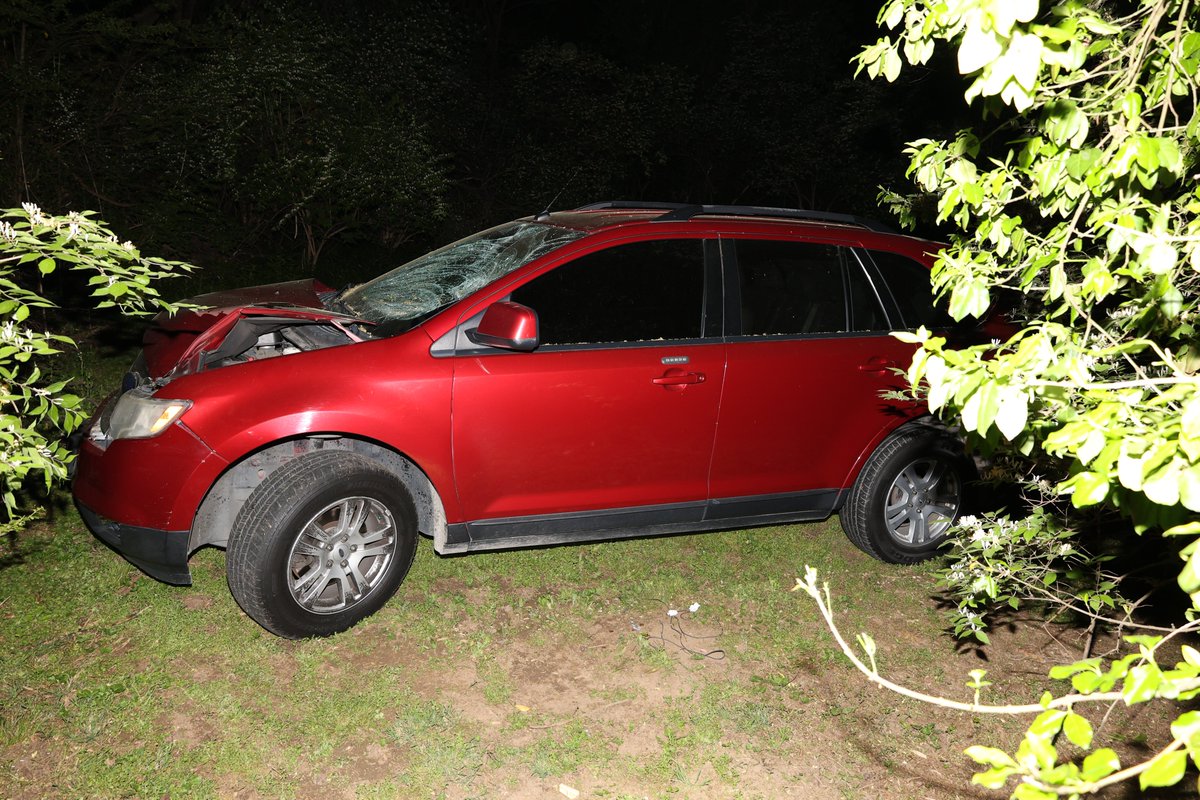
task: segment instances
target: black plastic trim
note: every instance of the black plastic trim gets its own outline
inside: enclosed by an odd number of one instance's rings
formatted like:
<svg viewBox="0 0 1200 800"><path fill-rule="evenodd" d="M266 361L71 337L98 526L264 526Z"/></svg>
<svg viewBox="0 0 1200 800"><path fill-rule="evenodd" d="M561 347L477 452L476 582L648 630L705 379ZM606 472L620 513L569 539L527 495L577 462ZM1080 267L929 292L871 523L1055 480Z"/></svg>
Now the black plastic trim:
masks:
<svg viewBox="0 0 1200 800"><path fill-rule="evenodd" d="M94 535L148 575L166 583L178 585L190 585L192 581L188 564L189 531L169 531L126 525L102 517L78 502L77 507L85 523Z"/></svg>
<svg viewBox="0 0 1200 800"><path fill-rule="evenodd" d="M710 500L704 519L710 521L734 519L763 518L815 513L826 517L840 506L843 491L836 489L820 489L791 493Z"/></svg>
<svg viewBox="0 0 1200 800"><path fill-rule="evenodd" d="M668 504L659 506L601 510L485 520L466 523L472 542L516 536L534 536L586 534L631 528L641 528L661 524L674 524L701 521L706 504L701 502Z"/></svg>
<svg viewBox="0 0 1200 800"><path fill-rule="evenodd" d="M830 212L783 208L733 205L688 204L632 201L606 201L579 207L576 211L601 210L611 209L618 210L662 210L667 212L655 218L657 222L684 221L700 216L712 215L778 218L852 225L876 232L892 234L897 232L890 226L868 218Z"/></svg>
<svg viewBox="0 0 1200 800"><path fill-rule="evenodd" d="M822 489L809 491L628 508L492 519L448 525L446 544L439 552L456 553L564 544L680 533L691 533L825 519L840 507L846 491L837 489Z"/></svg>

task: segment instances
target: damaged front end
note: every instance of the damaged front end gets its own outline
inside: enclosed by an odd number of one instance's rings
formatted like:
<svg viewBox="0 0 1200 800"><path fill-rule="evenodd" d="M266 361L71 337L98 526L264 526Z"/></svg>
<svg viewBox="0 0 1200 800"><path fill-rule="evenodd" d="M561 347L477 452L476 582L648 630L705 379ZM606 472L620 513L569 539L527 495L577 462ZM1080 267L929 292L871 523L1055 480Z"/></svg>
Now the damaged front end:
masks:
<svg viewBox="0 0 1200 800"><path fill-rule="evenodd" d="M164 383L178 376L236 364L240 364L363 341L370 324L344 315L313 310L260 307L218 309L219 319L196 335L171 364L154 352L162 342L164 349L179 349L172 340L180 337L178 330L162 329L149 331L144 340L147 364L151 376Z"/></svg>
<svg viewBox="0 0 1200 800"><path fill-rule="evenodd" d="M220 369L360 342L370 337L371 323L320 307L320 296L281 298L269 287L258 287L239 297L236 293L198 298L191 302L209 307L191 307L171 316L159 315L144 336L142 349L116 391L106 399L85 428L72 475L73 491L82 517L94 534L138 567L158 579L175 584L189 584L190 521L173 512L173 506L197 465L209 463L215 471L225 465L189 420L200 422L206 410L204 396L175 383L176 379ZM312 301L314 308L295 304Z"/></svg>
<svg viewBox="0 0 1200 800"><path fill-rule="evenodd" d="M183 416L191 406L189 399L157 398L156 393L177 378L228 366L244 364L360 342L369 337L372 323L333 311L281 303L187 309L173 316L159 315L143 337L143 349L123 379L121 389L105 401L87 431L88 440L103 450L114 440L154 438ZM237 300L237 296L223 295L221 301Z"/></svg>

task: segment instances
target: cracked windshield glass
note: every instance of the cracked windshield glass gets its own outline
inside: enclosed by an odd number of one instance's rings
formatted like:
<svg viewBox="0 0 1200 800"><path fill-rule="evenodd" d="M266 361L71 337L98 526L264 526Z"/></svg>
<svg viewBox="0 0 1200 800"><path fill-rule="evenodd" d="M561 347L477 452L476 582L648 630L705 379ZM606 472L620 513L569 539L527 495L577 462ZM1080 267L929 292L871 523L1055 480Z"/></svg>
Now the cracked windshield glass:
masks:
<svg viewBox="0 0 1200 800"><path fill-rule="evenodd" d="M495 227L468 237L434 251L347 291L341 300L353 314L389 328L407 322L406 328L416 324L437 310L461 299L551 250L581 237L582 232L529 222L514 222Z"/></svg>

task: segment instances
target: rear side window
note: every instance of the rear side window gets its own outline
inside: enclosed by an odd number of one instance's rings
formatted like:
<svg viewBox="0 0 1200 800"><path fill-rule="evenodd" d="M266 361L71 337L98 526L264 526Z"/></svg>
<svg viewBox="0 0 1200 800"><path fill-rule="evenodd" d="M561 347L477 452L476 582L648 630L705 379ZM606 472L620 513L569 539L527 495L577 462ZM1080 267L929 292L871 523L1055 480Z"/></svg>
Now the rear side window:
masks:
<svg viewBox="0 0 1200 800"><path fill-rule="evenodd" d="M882 274L903 317L905 328L915 329L923 325L930 329L945 329L954 325L953 320L945 310L934 303L929 269L924 265L905 256L885 251L871 251L870 255Z"/></svg>
<svg viewBox="0 0 1200 800"><path fill-rule="evenodd" d="M793 335L888 330L888 322L874 288L858 263L845 248L818 243L745 239L736 242L740 284L742 335Z"/></svg>
<svg viewBox="0 0 1200 800"><path fill-rule="evenodd" d="M584 255L535 279L512 292L512 300L536 310L539 320L539 337L542 345L589 344L695 339L702 336L704 305L704 259L701 239L644 241L621 245Z"/></svg>

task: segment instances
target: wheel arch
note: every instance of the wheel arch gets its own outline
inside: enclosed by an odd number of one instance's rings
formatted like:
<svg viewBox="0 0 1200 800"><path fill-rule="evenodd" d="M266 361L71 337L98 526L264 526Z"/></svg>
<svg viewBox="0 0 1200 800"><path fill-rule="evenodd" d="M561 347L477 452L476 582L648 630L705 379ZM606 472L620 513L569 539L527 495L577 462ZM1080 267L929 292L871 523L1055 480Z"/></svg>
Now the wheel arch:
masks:
<svg viewBox="0 0 1200 800"><path fill-rule="evenodd" d="M954 427L947 424L932 414L927 412L906 420L893 427L882 429L860 453L842 483L842 491L835 512L840 511L856 481L873 454L890 440L897 436L919 429L924 429L955 438L961 438L956 432Z"/></svg>
<svg viewBox="0 0 1200 800"><path fill-rule="evenodd" d="M341 450L361 455L382 466L399 479L409 492L416 510L419 532L433 538L439 547L445 542L447 533L446 513L440 494L423 469L405 454L370 439L338 433L312 433L272 443L251 452L229 465L211 486L198 507L190 529L188 549L189 554L206 545L225 547L238 514L253 491L269 475L285 463L312 452Z"/></svg>

